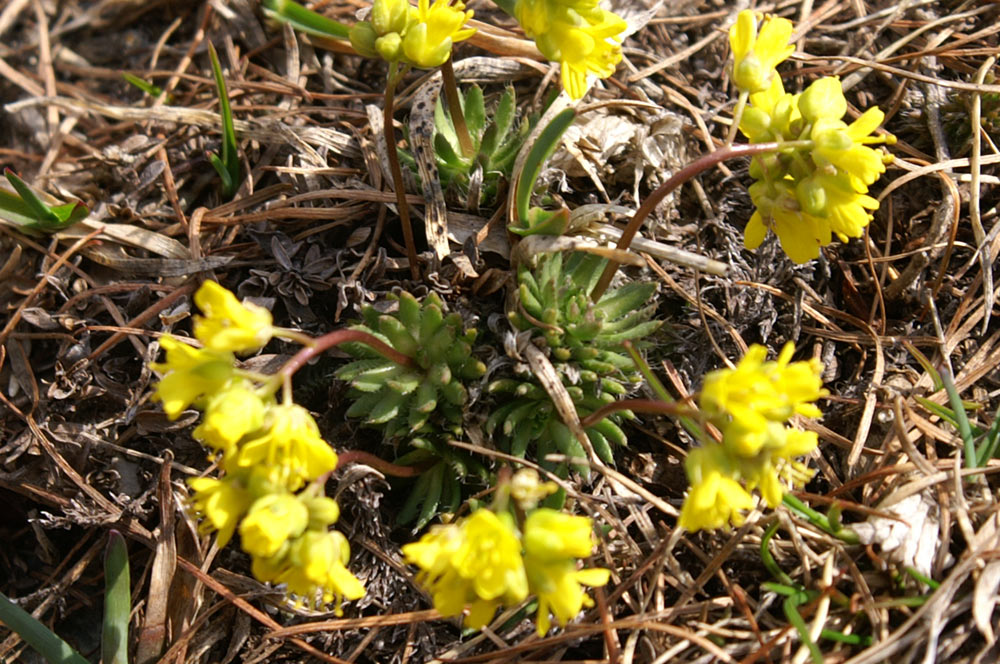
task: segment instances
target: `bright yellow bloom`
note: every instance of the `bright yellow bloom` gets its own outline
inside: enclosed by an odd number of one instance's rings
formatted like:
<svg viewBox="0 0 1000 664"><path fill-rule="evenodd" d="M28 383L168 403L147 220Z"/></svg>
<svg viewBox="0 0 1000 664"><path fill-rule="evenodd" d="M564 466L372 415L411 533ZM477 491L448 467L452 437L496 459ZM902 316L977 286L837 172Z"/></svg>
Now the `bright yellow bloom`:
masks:
<svg viewBox="0 0 1000 664"><path fill-rule="evenodd" d="M150 368L165 375L159 382L153 395L154 401L161 401L165 412L170 419L176 419L187 407L204 396L215 393L232 380L234 372L234 359L231 353L207 349L197 349L166 334L160 341L160 345L166 352L166 361L162 363L152 363Z"/></svg>
<svg viewBox="0 0 1000 664"><path fill-rule="evenodd" d="M793 26L789 20L769 15L765 17L758 33L757 26L758 17L752 10L744 10L739 13L736 23L732 26L729 33L734 59L732 79L736 86L742 91L757 93L767 90L776 76L775 67L790 56L794 51L794 47L788 43L792 33Z"/></svg>
<svg viewBox="0 0 1000 664"><path fill-rule="evenodd" d="M188 484L194 493L190 499L195 512L206 520L198 528L203 532L209 532L214 529L219 531L217 542L220 548L225 546L231 538L240 520L250 507L253 501L251 494L243 486L239 477L235 475L227 475L221 479L203 477L189 479Z"/></svg>
<svg viewBox="0 0 1000 664"><path fill-rule="evenodd" d="M417 542L402 547L406 561L421 568L416 578L432 595L435 607L444 616L459 615L467 605L470 610L466 623L469 627L479 629L490 621L499 605L514 605L527 597L528 585L518 535L510 515L505 513L498 515L487 509L480 509L464 519L452 524L434 527Z"/></svg>
<svg viewBox="0 0 1000 664"><path fill-rule="evenodd" d="M358 599L365 594L364 586L346 567L350 553L349 544L343 534L337 531L320 532L309 530L291 542L286 555L278 558L255 557L252 562L252 572L256 578L278 584L286 584L289 592L296 595L306 604L312 606L335 603L334 613L339 616L343 614L341 604L344 599L351 600Z"/></svg>
<svg viewBox="0 0 1000 664"><path fill-rule="evenodd" d="M577 616L583 607L593 607L593 601L581 586L599 587L606 584L610 577L610 570L598 568L577 569L576 561L571 559L543 560L530 555L525 555L525 564L531 592L538 597L537 620L537 635L544 636L551 627L550 613L554 615L558 624L563 625Z"/></svg>
<svg viewBox="0 0 1000 664"><path fill-rule="evenodd" d="M270 408L264 425L258 436L240 445L236 462L239 467L248 468L261 465L273 473L274 481L284 484L287 489L294 491L303 484L335 469L337 464L337 455L320 434L318 426L307 410L297 404L282 404Z"/></svg>
<svg viewBox="0 0 1000 664"><path fill-rule="evenodd" d="M276 555L288 539L297 537L305 531L309 521L309 510L295 495L284 493L272 493L256 499L240 524L239 529L242 549L254 556L268 558Z"/></svg>
<svg viewBox="0 0 1000 664"><path fill-rule="evenodd" d="M219 351L248 352L259 350L273 337L272 317L270 312L262 307L249 303L241 304L232 293L214 281L205 281L195 294L194 301L205 316L195 316L194 335L208 348Z"/></svg>
<svg viewBox="0 0 1000 664"><path fill-rule="evenodd" d="M590 518L570 515L547 508L539 508L530 513L525 520L523 541L525 553L524 561L530 592L538 596L537 631L540 636L548 632L550 625L550 612L561 626L576 616L582 608L592 606L593 602L580 585L599 586L606 584L611 573L605 569L577 569L577 559L589 556L594 546L593 526Z"/></svg>
<svg viewBox="0 0 1000 664"><path fill-rule="evenodd" d="M720 445L712 444L690 450L685 461L685 466L691 487L682 507L678 525L692 532L704 529L728 528L731 523L736 526L741 526L746 519L741 511L753 508L753 499L740 483L733 479L731 471L725 467L726 452Z"/></svg>
<svg viewBox="0 0 1000 664"><path fill-rule="evenodd" d="M822 386L822 363L814 358L806 361L790 362L795 346L790 342L783 348L776 361L766 361L767 348L754 344L734 369L720 369L706 375L699 403L708 417L723 422L724 430L730 421L746 431L763 433L771 422L782 424L797 413L806 417L819 417L822 413L813 402L828 393ZM754 456L760 449L736 450L744 456Z"/></svg>
<svg viewBox="0 0 1000 664"><path fill-rule="evenodd" d="M263 399L245 385L238 383L230 383L214 395L208 398L203 421L193 432L193 436L198 440L217 450L227 452L247 434L257 430L263 423L266 411Z"/></svg>
<svg viewBox="0 0 1000 664"><path fill-rule="evenodd" d="M407 60L413 65L424 68L433 68L441 65L450 58L453 44L471 37L477 31L472 28L462 28L475 12L471 10L466 11L464 3L459 0L437 0L431 5L429 0L419 0L416 10L411 10L414 17L402 36L402 50Z"/></svg>
<svg viewBox="0 0 1000 664"><path fill-rule="evenodd" d="M540 508L531 512L527 517L524 524L524 548L527 554L541 560L553 560L571 558L581 558L589 556L594 545L594 539L591 518L571 515L548 508Z"/></svg>
<svg viewBox="0 0 1000 664"><path fill-rule="evenodd" d="M588 89L587 77L590 73L602 79L612 75L622 58L621 49L622 34L627 28L627 23L615 13L599 8L596 0L516 0L515 15L528 37L534 39L539 50L549 59L560 63L562 84L568 95L575 99L582 98Z"/></svg>

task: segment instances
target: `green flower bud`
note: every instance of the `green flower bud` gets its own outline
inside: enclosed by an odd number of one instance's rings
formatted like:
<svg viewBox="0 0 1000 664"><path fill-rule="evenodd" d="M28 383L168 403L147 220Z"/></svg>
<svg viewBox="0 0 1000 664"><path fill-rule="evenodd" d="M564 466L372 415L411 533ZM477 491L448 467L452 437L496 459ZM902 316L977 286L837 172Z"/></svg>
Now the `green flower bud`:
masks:
<svg viewBox="0 0 1000 664"><path fill-rule="evenodd" d="M378 35L370 22L357 22L350 30L349 37L352 47L362 56L373 58L380 57L375 46Z"/></svg>
<svg viewBox="0 0 1000 664"><path fill-rule="evenodd" d="M375 42L375 49L382 58L389 62L395 62L401 59L403 55L402 44L402 39L398 33L392 32L378 38Z"/></svg>
<svg viewBox="0 0 1000 664"><path fill-rule="evenodd" d="M800 181L796 187L796 197L802 210L811 215L824 218L827 212L827 194L823 186L811 178Z"/></svg>
<svg viewBox="0 0 1000 664"><path fill-rule="evenodd" d="M390 33L402 33L406 29L410 12L410 3L406 0L375 0L371 13L371 22L377 35L384 36Z"/></svg>

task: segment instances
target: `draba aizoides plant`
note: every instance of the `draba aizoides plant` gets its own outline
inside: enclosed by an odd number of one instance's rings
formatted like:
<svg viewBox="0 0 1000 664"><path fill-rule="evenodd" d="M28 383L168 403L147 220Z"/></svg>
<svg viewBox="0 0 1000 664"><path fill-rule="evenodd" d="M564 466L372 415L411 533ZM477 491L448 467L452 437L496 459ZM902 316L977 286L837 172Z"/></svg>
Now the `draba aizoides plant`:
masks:
<svg viewBox="0 0 1000 664"><path fill-rule="evenodd" d="M656 330L662 323L651 319L656 304L646 305L656 290L655 283L632 283L607 293L595 305L589 295L604 263L599 257L576 252L565 259L561 253L553 253L541 258L535 271L522 264L518 270L517 304L507 316L516 331L529 333L531 341L547 352L581 417L591 413L626 394L630 385L642 380L622 345L624 341L641 339ZM561 419L548 394L525 366L516 377L499 378L488 385L489 393L507 395L487 420L486 431L507 441L511 454L523 457L530 443L537 445L537 458L542 459L549 453L561 453L576 457L586 456L579 443ZM585 430L598 456L607 463L613 463L612 444L626 444L627 438L618 423L632 414L627 411L620 411L601 420Z"/></svg>
<svg viewBox="0 0 1000 664"><path fill-rule="evenodd" d="M689 452L684 466L691 486L681 510L679 525L691 531L741 525L745 518L742 512L753 507L752 491L757 490L772 509L782 502L786 485L803 486L814 474L798 458L811 452L817 445L817 434L790 426L788 422L794 415L815 419L823 415L814 402L829 393L821 386L822 363L817 359L791 362L795 346L789 341L775 360L766 361L767 348L753 344L736 367L717 370L706 375L698 404L704 418L723 434L720 442L709 441Z"/></svg>
<svg viewBox="0 0 1000 664"><path fill-rule="evenodd" d="M486 371L486 365L472 354L478 332L475 328L467 328L460 313L448 311L438 295L432 292L420 302L408 292L392 296L398 303L397 311L383 315L373 307L365 307L362 312L365 322L352 328L372 335L413 361L408 367L373 352L363 344L349 344L345 348L358 359L339 369L334 375L351 386L347 397L354 400L347 412L348 417L362 417L365 425L380 429L386 441L395 445L399 454L394 463L423 469L398 517L400 524L414 521L417 528L426 524L439 510L453 511L459 507L462 495L460 480L470 474L486 478L486 469L473 456L449 445L447 441L461 438L470 385L482 378Z"/></svg>
<svg viewBox="0 0 1000 664"><path fill-rule="evenodd" d="M513 88L507 88L492 111L488 115L482 89L475 85L467 88L461 102L467 130L472 149L469 155L464 153L460 128L456 127L454 116L447 113L439 96L435 108L434 154L442 187L454 199L468 209L476 209L482 205L496 204L502 186L510 179L515 159L538 117L534 114L517 123L516 93ZM400 158L415 175L419 173L413 156L400 148Z"/></svg>
<svg viewBox="0 0 1000 664"><path fill-rule="evenodd" d="M212 281L206 281L195 294L195 301L203 315L195 318L194 335L205 347L197 348L167 334L160 340L167 358L151 367L162 375L153 396L172 420L191 406L205 413L193 436L211 449L223 474L221 478L199 477L187 481L193 493L189 504L201 519L202 532L218 531L218 546L224 546L238 532L242 549L251 556L253 574L260 580L284 585L297 602L315 606L333 603L339 615L342 601L363 597L364 585L346 569L350 551L346 536L330 528L340 515L337 503L323 494L323 481L337 466L338 456L324 439L311 413L291 401L290 372L271 376L238 369L235 354L258 351L275 336L302 340L298 333L273 326L270 312L251 303L241 304L232 293ZM279 403L275 393L284 387Z"/></svg>

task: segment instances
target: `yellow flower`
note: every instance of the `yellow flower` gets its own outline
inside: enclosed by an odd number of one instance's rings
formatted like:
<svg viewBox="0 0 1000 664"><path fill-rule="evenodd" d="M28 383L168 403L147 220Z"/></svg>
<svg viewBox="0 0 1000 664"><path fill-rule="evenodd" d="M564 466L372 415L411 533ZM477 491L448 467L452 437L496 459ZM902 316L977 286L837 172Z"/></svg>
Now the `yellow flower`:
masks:
<svg viewBox="0 0 1000 664"><path fill-rule="evenodd" d="M198 528L203 532L209 532L214 529L219 531L217 542L220 548L225 546L231 538L240 520L252 504L252 496L242 485L239 477L235 475L227 475L221 479L203 477L188 479L188 485L195 492L190 499L195 512L206 520Z"/></svg>
<svg viewBox="0 0 1000 664"><path fill-rule="evenodd" d="M466 623L470 628L478 629L487 624L500 604L511 606L527 597L528 587L519 538L509 514L503 513L498 515L487 509L480 509L461 521L443 526L435 526L417 542L405 545L402 549L406 561L421 568L416 578L432 595L435 607L444 616L459 615L467 605L470 610Z"/></svg>
<svg viewBox="0 0 1000 664"><path fill-rule="evenodd" d="M784 346L776 361L766 361L767 349L763 346L754 344L734 369L722 369L709 373L705 378L699 404L706 414L725 426L731 421L749 431L763 432L770 422L784 423L796 413L808 417L820 417L821 412L813 401L829 393L822 387L822 363L814 358L806 361L790 362L795 346L790 342Z"/></svg>
<svg viewBox="0 0 1000 664"><path fill-rule="evenodd" d="M549 59L560 63L562 84L568 95L575 99L582 98L587 90L587 75L592 74L602 79L612 75L621 59L621 35L627 28L627 23L616 14L598 7L597 0L517 0L514 12L526 35L534 39L539 50Z"/></svg>
<svg viewBox="0 0 1000 664"><path fill-rule="evenodd" d="M175 419L190 405L204 396L217 392L231 380L234 372L234 359L231 353L207 349L197 349L166 334L160 341L160 345L166 352L166 361L162 363L152 363L150 368L165 375L159 382L153 395L153 400L162 402L165 413L171 419Z"/></svg>
<svg viewBox="0 0 1000 664"><path fill-rule="evenodd" d="M524 563L531 593L538 596L537 630L540 637L550 629L550 612L561 626L575 617L583 607L592 606L592 601L580 585L599 586L606 584L611 573L605 569L577 569L577 558L589 557L594 544L592 521L588 517L570 515L547 508L539 508L530 513L524 522Z"/></svg>
<svg viewBox="0 0 1000 664"><path fill-rule="evenodd" d="M877 106L869 109L848 126L840 120L821 118L813 125L811 136L816 146L811 155L820 167L830 163L849 175L853 186L856 191L863 193L867 191L867 186L875 182L886 169L882 153L869 147L864 143L880 139L868 136L881 124L885 114Z"/></svg>
<svg viewBox="0 0 1000 664"><path fill-rule="evenodd" d="M239 467L248 468L261 465L273 473L274 481L284 484L286 488L293 491L299 488L304 482L311 481L335 469L337 464L337 455L320 435L318 426L308 411L296 404L282 404L270 408L264 426L259 435L240 445L236 462Z"/></svg>
<svg viewBox="0 0 1000 664"><path fill-rule="evenodd" d="M402 36L402 49L408 62L418 67L431 68L442 65L450 56L454 43L467 39L475 33L475 29L469 28L463 29L464 24L474 15L472 10L466 11L464 3L459 0L437 0L431 5L429 0L419 0L416 10L410 9L415 17Z"/></svg>
<svg viewBox="0 0 1000 664"><path fill-rule="evenodd" d="M865 228L874 216L870 211L878 208L879 204L876 199L865 194L866 187L860 192L856 190L849 175L844 172L836 175L818 174L799 183L797 187L797 195L800 202L811 214L825 218L832 232L845 242L850 238L861 237Z"/></svg>
<svg viewBox="0 0 1000 664"><path fill-rule="evenodd" d="M788 43L792 33L792 23L786 19L769 15L765 17L758 33L757 26L758 16L750 9L739 12L736 23L730 29L729 36L734 58L732 79L736 86L742 91L757 93L767 90L776 76L775 67L794 53L794 47Z"/></svg>
<svg viewBox="0 0 1000 664"><path fill-rule="evenodd" d="M247 434L256 430L262 425L265 414L265 403L253 390L241 383L231 383L212 396L208 398L203 421L192 433L195 438L215 449L227 452L241 439Z"/></svg>
<svg viewBox="0 0 1000 664"><path fill-rule="evenodd" d="M343 614L341 604L344 599L351 600L358 599L365 594L364 586L346 567L350 553L350 547L344 535L337 531L320 532L309 530L291 542L287 556L278 561L265 558L254 558L252 570L256 578L280 584L286 584L288 591L298 596L308 605L335 603L334 613L339 616Z"/></svg>
<svg viewBox="0 0 1000 664"><path fill-rule="evenodd" d="M559 511L547 508L539 508L530 513L524 522L524 547L526 554L541 560L552 560L570 558L582 558L590 555L594 544L594 539L591 520L587 517L569 515Z"/></svg>
<svg viewBox="0 0 1000 664"><path fill-rule="evenodd" d="M728 528L730 523L739 527L746 520L741 511L753 508L753 499L744 487L732 477L732 472L725 466L726 452L720 445L712 444L690 450L685 461L685 467L691 486L683 504L678 525L692 532L704 529Z"/></svg>
<svg viewBox="0 0 1000 664"><path fill-rule="evenodd" d="M538 597L537 620L537 634L544 637L551 625L550 613L554 615L558 624L563 625L578 615L582 608L593 606L593 601L581 586L599 587L605 585L610 577L610 570L598 568L577 569L576 561L571 559L559 559L548 561L526 554L525 563L531 592Z"/></svg>
<svg viewBox="0 0 1000 664"><path fill-rule="evenodd" d="M255 556L267 558L276 555L288 539L297 537L305 531L309 521L309 509L293 494L273 493L258 498L252 505L240 524L239 529L243 550Z"/></svg>
<svg viewBox="0 0 1000 664"><path fill-rule="evenodd" d="M194 335L208 348L219 351L248 352L259 350L273 337L272 317L270 311L251 303L241 304L232 293L213 281L205 281L195 294L194 300L205 316L195 316Z"/></svg>

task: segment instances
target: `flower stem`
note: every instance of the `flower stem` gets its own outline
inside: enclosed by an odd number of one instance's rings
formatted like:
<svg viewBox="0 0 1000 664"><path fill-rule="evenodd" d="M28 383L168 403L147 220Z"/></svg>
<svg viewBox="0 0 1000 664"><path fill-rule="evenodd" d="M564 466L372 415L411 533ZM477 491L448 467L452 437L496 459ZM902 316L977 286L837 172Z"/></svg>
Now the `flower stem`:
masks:
<svg viewBox="0 0 1000 664"><path fill-rule="evenodd" d="M749 96L749 92L741 90L733 113L732 124L729 129L726 141L726 146L731 146L735 139L743 113L745 109Z"/></svg>
<svg viewBox="0 0 1000 664"><path fill-rule="evenodd" d="M383 130L386 142L386 149L397 202L397 206L403 234L412 280L419 280L420 275L409 212L398 155L393 122L395 89L403 73L398 70L398 63L390 63L384 99L383 120Z"/></svg>
<svg viewBox="0 0 1000 664"><path fill-rule="evenodd" d="M475 148L466 123L451 57L440 66L442 74L444 91L452 120L463 154L466 158L471 159L475 156Z"/></svg>
<svg viewBox="0 0 1000 664"><path fill-rule="evenodd" d="M277 375L283 379L288 379L312 358L333 347L344 343L353 342L363 343L384 357L409 368L416 368L414 359L396 350L383 342L373 335L364 331L351 329L340 329L328 333L313 340L311 344L299 350L281 369Z"/></svg>
<svg viewBox="0 0 1000 664"><path fill-rule="evenodd" d="M623 399L608 404L580 419L580 425L584 428L594 425L609 415L624 410L630 410L644 413L665 414L676 416L686 413L690 413L690 409L676 403L669 403L658 400L636 399Z"/></svg>
<svg viewBox="0 0 1000 664"><path fill-rule="evenodd" d="M701 156L676 173L648 196L630 220L617 244L618 249L628 249L632 240L644 221L663 199L680 185L706 170L728 159L756 155L780 149L784 144L773 142L764 143L732 145ZM597 284L591 293L592 302L597 302L607 289L620 263L610 259Z"/></svg>
<svg viewBox="0 0 1000 664"><path fill-rule="evenodd" d="M369 453L358 450L345 450L338 453L338 468L350 463L360 463L371 467L386 475L397 477L415 477L420 475L427 469L419 465L411 466L404 466L391 463Z"/></svg>

